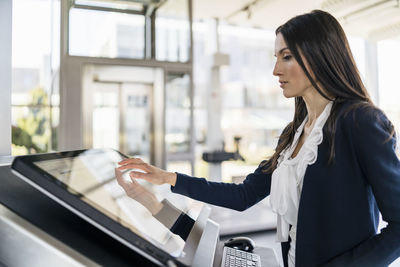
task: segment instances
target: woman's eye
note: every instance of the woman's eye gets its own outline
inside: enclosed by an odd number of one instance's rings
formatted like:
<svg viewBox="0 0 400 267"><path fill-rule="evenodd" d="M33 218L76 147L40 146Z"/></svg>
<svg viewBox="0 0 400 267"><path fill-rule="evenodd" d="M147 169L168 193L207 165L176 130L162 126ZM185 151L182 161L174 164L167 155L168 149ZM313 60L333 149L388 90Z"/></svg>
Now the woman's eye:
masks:
<svg viewBox="0 0 400 267"><path fill-rule="evenodd" d="M284 58L282 59L286 60L290 60L292 56L290 55L286 55L282 57Z"/></svg>

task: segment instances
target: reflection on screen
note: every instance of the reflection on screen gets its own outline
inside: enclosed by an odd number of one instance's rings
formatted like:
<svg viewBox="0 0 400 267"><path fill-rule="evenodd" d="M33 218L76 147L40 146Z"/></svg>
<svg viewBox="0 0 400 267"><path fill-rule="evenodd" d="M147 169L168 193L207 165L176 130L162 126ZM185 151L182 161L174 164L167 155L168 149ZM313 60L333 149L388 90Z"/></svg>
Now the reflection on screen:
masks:
<svg viewBox="0 0 400 267"><path fill-rule="evenodd" d="M117 167L117 163L123 159L121 155L113 150L88 150L75 157L64 158L33 162L34 164L54 177L65 185L68 191L80 197L82 200L91 205L114 220L120 223L138 235L174 256L179 256L183 249L185 243L179 236L174 234L160 222L154 218L146 208L136 201L128 197L116 181L114 169ZM159 198L159 194L154 190L154 186L144 181L139 182ZM128 173L125 173L123 178L128 179Z"/></svg>

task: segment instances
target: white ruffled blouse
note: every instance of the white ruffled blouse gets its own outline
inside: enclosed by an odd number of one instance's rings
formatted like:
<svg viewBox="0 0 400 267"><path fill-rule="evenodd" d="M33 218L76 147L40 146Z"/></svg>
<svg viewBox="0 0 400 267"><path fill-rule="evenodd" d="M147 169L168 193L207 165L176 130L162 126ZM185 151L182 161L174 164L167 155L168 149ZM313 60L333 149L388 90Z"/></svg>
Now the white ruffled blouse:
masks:
<svg viewBox="0 0 400 267"><path fill-rule="evenodd" d="M277 213L277 231L276 240L280 242L288 241L289 234L292 239L291 246L289 253L289 261L294 259L294 246L296 237L297 219L298 210L303 181L307 166L316 162L318 154L318 145L322 143L323 137L323 127L330 114L333 102L329 102L326 106L323 111L318 117L312 130L295 158L291 158L308 118L308 115L298 128L296 132L291 146L282 152L278 160L278 165L272 175L270 199L270 204L274 212ZM289 233L290 224L292 227Z"/></svg>

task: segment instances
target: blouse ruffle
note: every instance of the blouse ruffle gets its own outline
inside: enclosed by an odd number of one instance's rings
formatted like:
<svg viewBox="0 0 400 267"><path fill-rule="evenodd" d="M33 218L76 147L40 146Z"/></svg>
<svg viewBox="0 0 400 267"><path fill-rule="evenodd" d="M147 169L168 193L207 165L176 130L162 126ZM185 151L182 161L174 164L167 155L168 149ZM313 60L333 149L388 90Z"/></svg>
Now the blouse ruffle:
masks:
<svg viewBox="0 0 400 267"><path fill-rule="evenodd" d="M277 215L277 233L276 240L280 242L288 241L290 225L297 225L297 216L303 179L308 165L312 165L316 162L318 155L318 146L323 142L323 128L325 123L329 117L333 102L329 102L318 118L310 134L305 141L299 152L295 158L291 158L308 118L308 115L298 128L296 132L291 146L287 149L283 151L278 159L278 165L272 175L270 201L271 208Z"/></svg>

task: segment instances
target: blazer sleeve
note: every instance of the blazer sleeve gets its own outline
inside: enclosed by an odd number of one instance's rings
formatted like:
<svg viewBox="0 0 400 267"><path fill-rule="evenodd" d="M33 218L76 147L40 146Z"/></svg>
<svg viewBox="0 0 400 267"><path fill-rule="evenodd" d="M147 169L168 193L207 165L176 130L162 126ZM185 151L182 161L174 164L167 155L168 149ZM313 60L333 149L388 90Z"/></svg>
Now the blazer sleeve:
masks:
<svg viewBox="0 0 400 267"><path fill-rule="evenodd" d="M327 266L387 266L400 256L400 162L395 152L396 146L396 140L395 136L390 137L389 131L391 123L383 113L382 111L376 109L372 110L361 109L355 112L355 119L348 126L351 130L353 143L356 154L363 173L367 181L371 186L376 202L384 220L388 223L386 227L382 229L380 233L363 242L348 252L333 259Z"/></svg>
<svg viewBox="0 0 400 267"><path fill-rule="evenodd" d="M266 166L262 167L264 160L253 173L249 174L243 182L244 183L239 184L216 182L207 181L206 179L202 178L192 177L181 173L177 173L177 178L176 185L171 188L172 192L184 195L197 200L211 204L236 210L242 211L250 207L265 198L270 193L271 177L271 173L267 174L262 171L263 168L268 167L269 162L266 162Z"/></svg>

